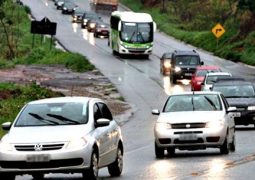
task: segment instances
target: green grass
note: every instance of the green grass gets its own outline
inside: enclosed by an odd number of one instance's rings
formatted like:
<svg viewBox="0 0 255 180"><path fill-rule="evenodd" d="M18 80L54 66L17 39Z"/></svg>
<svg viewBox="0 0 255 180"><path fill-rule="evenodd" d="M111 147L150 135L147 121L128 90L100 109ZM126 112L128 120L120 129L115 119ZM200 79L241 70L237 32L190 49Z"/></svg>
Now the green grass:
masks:
<svg viewBox="0 0 255 180"><path fill-rule="evenodd" d="M14 120L18 113L25 104L29 102L34 100L53 97L57 97L64 96L62 93L56 92L51 91L45 88L43 88L33 83L29 85L19 85L12 83L0 83L0 102L1 100L0 107L0 125L4 122L10 121L12 122ZM6 132L4 131L3 131L0 127L0 137Z"/></svg>
<svg viewBox="0 0 255 180"><path fill-rule="evenodd" d="M7 45L6 36L2 27L0 27L0 47L1 51L0 56L0 68L11 68L18 64L25 64L29 65L42 64L46 64L50 65L55 64L61 64L70 69L77 72L83 72L90 71L96 68L90 63L86 57L82 55L77 53L65 52L55 48L53 43L51 48L51 39L45 35L42 40L42 36L37 34L34 35L30 33L31 24L31 20L28 18L28 14L30 11L29 7L25 6L19 6L10 0L5 0L4 11L6 15L5 21L8 29L9 35L12 40L12 46L14 50L15 54L15 58L8 58L9 50Z"/></svg>
<svg viewBox="0 0 255 180"><path fill-rule="evenodd" d="M185 42L193 45L200 48L213 52L214 54L232 61L238 62L240 61L251 65L255 65L255 31L251 32L247 37L243 37L241 38L237 36L239 32L238 29L238 23L234 21L234 19L230 17L223 25L226 31L224 35L220 38L218 42L212 33L211 30L212 27L206 29L204 28L196 28L199 29L204 29L202 30L193 30L192 23L181 22L173 13L162 13L160 9L162 5L155 6L151 8L146 8L141 5L140 1L134 0L120 0L120 2L136 12L146 12L151 14L153 18L157 25L157 29L167 34ZM194 23L198 22L201 24L209 23L205 22L201 22L201 19L195 19ZM213 22L208 22L211 24ZM169 6L167 9L169 10Z"/></svg>

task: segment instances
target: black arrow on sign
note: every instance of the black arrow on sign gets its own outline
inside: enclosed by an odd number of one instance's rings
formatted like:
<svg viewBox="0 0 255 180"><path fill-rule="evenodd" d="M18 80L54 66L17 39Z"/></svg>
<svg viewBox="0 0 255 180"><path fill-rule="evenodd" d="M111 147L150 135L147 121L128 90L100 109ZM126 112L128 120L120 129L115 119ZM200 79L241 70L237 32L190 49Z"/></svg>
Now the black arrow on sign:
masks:
<svg viewBox="0 0 255 180"><path fill-rule="evenodd" d="M216 29L216 35L217 33L222 31L222 29Z"/></svg>

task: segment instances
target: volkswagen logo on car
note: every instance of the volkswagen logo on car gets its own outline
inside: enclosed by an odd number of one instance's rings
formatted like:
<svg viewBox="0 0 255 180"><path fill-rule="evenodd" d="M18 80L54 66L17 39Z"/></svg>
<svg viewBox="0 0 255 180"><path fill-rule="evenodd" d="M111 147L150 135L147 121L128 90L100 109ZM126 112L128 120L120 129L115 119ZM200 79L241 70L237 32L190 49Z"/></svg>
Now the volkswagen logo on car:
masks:
<svg viewBox="0 0 255 180"><path fill-rule="evenodd" d="M35 145L34 146L34 150L37 151L41 151L43 147L42 144L37 144Z"/></svg>

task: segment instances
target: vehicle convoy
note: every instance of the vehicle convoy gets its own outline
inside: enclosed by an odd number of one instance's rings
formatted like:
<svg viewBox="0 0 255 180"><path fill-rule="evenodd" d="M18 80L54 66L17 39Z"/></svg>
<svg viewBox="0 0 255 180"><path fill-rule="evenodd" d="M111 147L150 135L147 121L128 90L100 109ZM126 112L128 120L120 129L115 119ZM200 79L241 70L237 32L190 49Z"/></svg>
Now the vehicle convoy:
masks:
<svg viewBox="0 0 255 180"><path fill-rule="evenodd" d="M159 115L154 127L155 147L155 153L156 157L161 158L164 156L164 151L167 150L169 156L173 156L177 147L180 150L193 150L211 148L219 148L222 154L227 154L231 151L235 151L235 126L233 117L235 113L236 108L230 107L222 94L218 92L192 91L194 92L187 92L171 95L167 100L161 113L156 109L152 110L152 114Z"/></svg>
<svg viewBox="0 0 255 180"><path fill-rule="evenodd" d="M114 11L111 15L110 20L110 31L109 44L112 49L113 53L114 54L125 55L123 54L136 55L143 55L147 57L152 53L154 33L156 29L156 25L152 18L150 14L146 13L139 13L126 11L122 12L118 11Z"/></svg>
<svg viewBox="0 0 255 180"><path fill-rule="evenodd" d="M25 105L17 116L14 122L6 122L2 124L2 128L9 131L0 141L0 179L3 180L15 179L15 175L31 174L34 179L43 179L45 173L82 173L85 179L97 179L99 167L108 167L108 171L111 176L120 176L123 166L123 142L120 128L113 118L111 113L106 104L101 100L97 98L85 97L60 97L58 98L52 98L33 101Z"/></svg>
<svg viewBox="0 0 255 180"><path fill-rule="evenodd" d="M95 11L102 10L112 11L116 11L118 9L118 5L119 1L117 0L92 0L91 5L94 10L95 8Z"/></svg>
<svg viewBox="0 0 255 180"><path fill-rule="evenodd" d="M193 73L191 80L191 90L194 91L200 91L201 89L201 85L204 80L205 77L207 73L212 72L220 72L221 70L219 66L216 66L206 65L204 66L197 66L195 72L196 73Z"/></svg>
<svg viewBox="0 0 255 180"><path fill-rule="evenodd" d="M174 85L175 83L176 85L177 80L182 79L191 79L192 75L195 71L197 66L203 65L204 64L203 60L202 62L199 55L195 50L189 51L179 51L175 50L172 54L171 60L170 71L170 79Z"/></svg>
<svg viewBox="0 0 255 180"><path fill-rule="evenodd" d="M207 73L202 83L201 84L201 90L204 91L210 91L210 89L213 85L213 83L214 83L220 78L231 78L232 76L232 74L228 72L211 72Z"/></svg>
<svg viewBox="0 0 255 180"><path fill-rule="evenodd" d="M239 116L236 116L234 120L236 125L247 125L251 124L255 126L255 86L253 83L240 79L235 79L230 78L226 79L220 79L214 83L211 89L213 91L218 91L222 93L225 97L228 102L229 105L237 108L237 112L239 112Z"/></svg>

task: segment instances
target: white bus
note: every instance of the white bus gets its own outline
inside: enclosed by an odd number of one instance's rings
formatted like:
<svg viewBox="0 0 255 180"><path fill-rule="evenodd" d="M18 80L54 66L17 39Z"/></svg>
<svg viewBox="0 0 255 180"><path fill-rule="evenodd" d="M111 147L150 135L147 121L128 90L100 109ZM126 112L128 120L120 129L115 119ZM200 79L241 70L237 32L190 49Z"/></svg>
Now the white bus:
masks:
<svg viewBox="0 0 255 180"><path fill-rule="evenodd" d="M118 11L114 11L111 15L110 22L110 29L109 44L113 51L113 54L117 54L122 55L122 54L141 55L148 57L152 52L154 33L156 30L156 25L152 18L150 14L144 13L139 13L127 11L122 12Z"/></svg>

